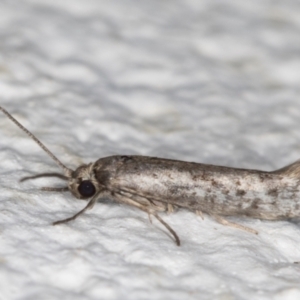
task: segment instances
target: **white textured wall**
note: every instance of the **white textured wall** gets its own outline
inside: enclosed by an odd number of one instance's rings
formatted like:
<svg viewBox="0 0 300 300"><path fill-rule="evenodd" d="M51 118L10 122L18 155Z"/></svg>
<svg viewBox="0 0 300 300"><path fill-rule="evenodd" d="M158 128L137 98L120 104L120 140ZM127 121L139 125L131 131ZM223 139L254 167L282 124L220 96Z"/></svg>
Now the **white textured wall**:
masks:
<svg viewBox="0 0 300 300"><path fill-rule="evenodd" d="M0 103L30 129L70 168L111 154L133 154L157 156L216 164L270 170L281 167L300 157L300 2L296 0L269 1L265 0L239 1L197 0L153 1L95 0L39 0L7 1L1 0L0 8ZM300 265L293 262L300 261L300 224L285 222L270 222L240 218L232 220L260 231L258 236L220 225L207 216L203 220L191 212L182 210L164 218L177 232L182 241L182 247L177 247L160 224L150 224L147 215L133 208L103 201L73 223L52 227L51 222L71 215L81 209L84 203L66 194L40 192L39 187L61 185L59 180L47 178L20 184L18 179L31 174L58 170L54 162L1 113L0 125L0 299L139 299L300 299Z"/></svg>

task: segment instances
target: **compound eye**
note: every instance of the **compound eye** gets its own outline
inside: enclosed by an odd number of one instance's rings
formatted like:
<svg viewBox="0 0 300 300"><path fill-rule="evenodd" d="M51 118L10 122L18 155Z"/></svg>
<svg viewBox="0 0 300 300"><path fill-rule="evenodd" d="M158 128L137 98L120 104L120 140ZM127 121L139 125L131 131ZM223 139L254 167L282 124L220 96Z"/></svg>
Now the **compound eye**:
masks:
<svg viewBox="0 0 300 300"><path fill-rule="evenodd" d="M88 198L93 196L94 195L96 191L95 187L92 182L88 180L83 180L78 187L78 190L81 196L85 197L83 198Z"/></svg>

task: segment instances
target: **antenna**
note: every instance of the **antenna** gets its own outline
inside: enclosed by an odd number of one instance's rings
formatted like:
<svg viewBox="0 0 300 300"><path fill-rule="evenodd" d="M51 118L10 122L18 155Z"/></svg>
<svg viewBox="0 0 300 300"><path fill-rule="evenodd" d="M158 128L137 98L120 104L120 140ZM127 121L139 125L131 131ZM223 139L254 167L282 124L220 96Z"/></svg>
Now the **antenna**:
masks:
<svg viewBox="0 0 300 300"><path fill-rule="evenodd" d="M0 105L0 110L14 123L24 132L40 146L56 163L64 170L65 176L70 177L73 171L65 166L46 146L37 138L28 130L21 124L7 111L2 107Z"/></svg>

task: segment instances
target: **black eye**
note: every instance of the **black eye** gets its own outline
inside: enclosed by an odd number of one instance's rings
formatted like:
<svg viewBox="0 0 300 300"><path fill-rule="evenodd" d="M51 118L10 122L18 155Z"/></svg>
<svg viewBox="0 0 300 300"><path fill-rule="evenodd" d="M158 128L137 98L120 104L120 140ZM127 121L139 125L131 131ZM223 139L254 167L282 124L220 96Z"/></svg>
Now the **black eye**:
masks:
<svg viewBox="0 0 300 300"><path fill-rule="evenodd" d="M96 191L95 187L92 182L88 180L83 180L78 187L78 192L79 190L80 195L86 198L88 198L94 195Z"/></svg>

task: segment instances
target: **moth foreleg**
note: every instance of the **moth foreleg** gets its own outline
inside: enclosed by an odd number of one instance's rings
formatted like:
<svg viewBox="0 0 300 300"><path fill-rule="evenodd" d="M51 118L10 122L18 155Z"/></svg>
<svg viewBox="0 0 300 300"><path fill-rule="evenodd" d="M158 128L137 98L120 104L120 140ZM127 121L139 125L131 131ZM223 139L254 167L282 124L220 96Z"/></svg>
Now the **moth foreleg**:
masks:
<svg viewBox="0 0 300 300"><path fill-rule="evenodd" d="M31 176L24 177L20 179L20 182L23 182L28 180L40 178L45 177L57 177L61 179L65 180L69 179L67 177L59 173L41 173L43 174L39 174ZM69 188L67 187L42 187L41 190L46 191L62 192L69 191Z"/></svg>
<svg viewBox="0 0 300 300"><path fill-rule="evenodd" d="M57 177L64 180L67 180L68 178L62 174L58 173L41 173L43 174L39 174L31 176L27 176L20 179L19 181L22 182L29 180L34 179L45 177Z"/></svg>
<svg viewBox="0 0 300 300"><path fill-rule="evenodd" d="M98 192L94 197L90 199L87 205L81 210L77 213L71 217L66 219L57 221L52 224L55 225L56 225L68 222L76 219L76 218L87 210L92 208L96 202L98 198L99 194Z"/></svg>
<svg viewBox="0 0 300 300"><path fill-rule="evenodd" d="M42 187L41 190L46 191L62 192L69 191L69 188L67 187Z"/></svg>

